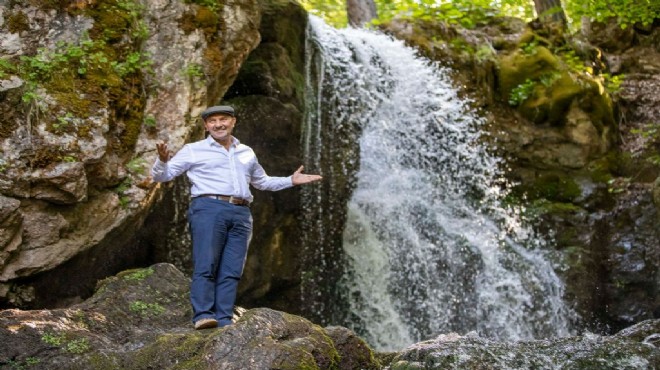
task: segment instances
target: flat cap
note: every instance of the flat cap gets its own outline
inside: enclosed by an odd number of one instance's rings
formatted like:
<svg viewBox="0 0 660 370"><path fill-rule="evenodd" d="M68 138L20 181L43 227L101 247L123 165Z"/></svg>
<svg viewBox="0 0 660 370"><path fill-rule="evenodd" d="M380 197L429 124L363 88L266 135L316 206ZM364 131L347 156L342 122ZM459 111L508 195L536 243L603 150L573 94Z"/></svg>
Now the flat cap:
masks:
<svg viewBox="0 0 660 370"><path fill-rule="evenodd" d="M233 107L225 105L221 105L219 106L215 106L209 107L201 113L202 120L206 120L209 116L216 114L225 114L233 116L235 116L235 112L233 108Z"/></svg>

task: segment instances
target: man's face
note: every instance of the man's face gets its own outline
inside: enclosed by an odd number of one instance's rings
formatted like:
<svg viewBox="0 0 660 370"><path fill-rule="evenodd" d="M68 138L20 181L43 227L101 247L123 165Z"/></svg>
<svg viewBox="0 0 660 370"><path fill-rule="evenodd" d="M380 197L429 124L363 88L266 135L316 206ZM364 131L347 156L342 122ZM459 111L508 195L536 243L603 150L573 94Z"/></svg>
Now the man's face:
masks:
<svg viewBox="0 0 660 370"><path fill-rule="evenodd" d="M236 119L230 115L220 113L209 116L205 121L205 128L213 138L217 141L223 141L229 138L233 130Z"/></svg>

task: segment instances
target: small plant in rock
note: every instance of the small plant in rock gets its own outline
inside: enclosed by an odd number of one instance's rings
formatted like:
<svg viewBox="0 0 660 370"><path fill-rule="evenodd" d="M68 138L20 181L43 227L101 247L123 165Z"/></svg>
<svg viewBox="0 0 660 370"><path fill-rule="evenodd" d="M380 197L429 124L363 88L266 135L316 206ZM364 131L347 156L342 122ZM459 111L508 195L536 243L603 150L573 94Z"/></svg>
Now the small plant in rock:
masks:
<svg viewBox="0 0 660 370"><path fill-rule="evenodd" d="M67 130L73 123L74 116L71 113L67 112L65 116L59 116L56 118L56 122L52 125L56 132L61 133L67 131Z"/></svg>
<svg viewBox="0 0 660 370"><path fill-rule="evenodd" d="M521 104L528 99L533 95L534 89L536 83L530 79L526 79L526 81L512 89L510 93L508 103L512 106L517 106Z"/></svg>
<svg viewBox="0 0 660 370"><path fill-rule="evenodd" d="M86 352L89 350L90 346L87 339L85 338L81 338L79 339L73 340L67 343L66 342L65 350L68 352L76 354L81 354Z"/></svg>
<svg viewBox="0 0 660 370"><path fill-rule="evenodd" d="M156 127L157 123L157 122L154 116L153 115L149 115L145 117L143 122L146 127L152 128Z"/></svg>
<svg viewBox="0 0 660 370"><path fill-rule="evenodd" d="M538 42L535 40L533 40L521 46L521 50L526 54L529 55L533 55L537 53Z"/></svg>
<svg viewBox="0 0 660 370"><path fill-rule="evenodd" d="M147 303L139 300L130 303L129 308L131 311L136 313L142 316L153 315L151 316L156 316L160 315L165 312L165 308L157 303Z"/></svg>
<svg viewBox="0 0 660 370"><path fill-rule="evenodd" d="M151 268L143 268L145 269L140 269L125 276L124 277L125 280L134 281L139 281L143 280L154 273L154 270Z"/></svg>
<svg viewBox="0 0 660 370"><path fill-rule="evenodd" d="M557 80L561 78L561 74L560 73L555 71L555 72L546 73L539 78L539 80L545 87L549 87L553 85Z"/></svg>
<svg viewBox="0 0 660 370"><path fill-rule="evenodd" d="M42 336L41 339L43 342L49 345L58 347L64 342L65 338L64 334L57 334L49 332L45 332Z"/></svg>
<svg viewBox="0 0 660 370"><path fill-rule="evenodd" d="M140 157L138 157L133 159L126 164L126 166L129 171L130 172L134 174L141 175L145 173L145 165L147 164L146 160Z"/></svg>
<svg viewBox="0 0 660 370"><path fill-rule="evenodd" d="M183 75L192 79L200 79L205 76L203 70L203 66L197 63L191 63L183 69Z"/></svg>
<svg viewBox="0 0 660 370"><path fill-rule="evenodd" d="M607 185L608 183L608 192L612 194L618 194L623 192L627 190L631 183L632 178L628 177L621 177L619 178L615 178L608 180Z"/></svg>

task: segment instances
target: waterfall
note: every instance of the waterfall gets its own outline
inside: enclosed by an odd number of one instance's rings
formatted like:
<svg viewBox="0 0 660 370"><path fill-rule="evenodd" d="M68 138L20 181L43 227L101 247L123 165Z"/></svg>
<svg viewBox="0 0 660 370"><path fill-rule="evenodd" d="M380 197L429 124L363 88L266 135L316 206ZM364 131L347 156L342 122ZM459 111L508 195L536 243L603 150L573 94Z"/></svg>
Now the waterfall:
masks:
<svg viewBox="0 0 660 370"><path fill-rule="evenodd" d="M309 166L322 169L324 186L306 188L303 200L306 209L303 222L308 260L303 262L303 299L326 323L349 326L378 350L396 350L443 333L475 331L486 337L511 340L569 336L574 314L562 300L564 289L545 251L552 249L523 222L520 209L501 206L507 189L500 169L502 163L481 144L483 120L460 98L448 79L449 71L419 56L402 42L373 31L351 29L335 30L312 15L308 32L307 59L307 108L303 145Z"/></svg>

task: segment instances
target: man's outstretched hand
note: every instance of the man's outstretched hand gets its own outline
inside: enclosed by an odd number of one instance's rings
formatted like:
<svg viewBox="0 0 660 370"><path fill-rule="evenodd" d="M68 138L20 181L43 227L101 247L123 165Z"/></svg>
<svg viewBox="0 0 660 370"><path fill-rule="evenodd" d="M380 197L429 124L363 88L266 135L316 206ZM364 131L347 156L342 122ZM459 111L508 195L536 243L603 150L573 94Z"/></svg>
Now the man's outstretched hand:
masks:
<svg viewBox="0 0 660 370"><path fill-rule="evenodd" d="M300 185L314 182L322 180L322 176L313 174L303 174L302 172L304 168L304 166L300 166L298 170L293 173L292 178L292 182L294 186L296 185Z"/></svg>
<svg viewBox="0 0 660 370"><path fill-rule="evenodd" d="M172 154L168 149L168 147L166 143L157 143L156 145L159 158L160 162L168 162L172 155Z"/></svg>

